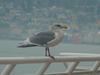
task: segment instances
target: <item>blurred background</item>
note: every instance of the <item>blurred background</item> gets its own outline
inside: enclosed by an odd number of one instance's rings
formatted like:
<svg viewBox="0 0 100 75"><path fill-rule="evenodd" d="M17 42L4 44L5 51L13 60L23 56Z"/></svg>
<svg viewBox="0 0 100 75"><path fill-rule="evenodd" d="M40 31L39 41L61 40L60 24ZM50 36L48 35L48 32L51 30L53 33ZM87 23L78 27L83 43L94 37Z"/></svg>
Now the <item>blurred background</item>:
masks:
<svg viewBox="0 0 100 75"><path fill-rule="evenodd" d="M52 25L55 23L62 23L67 25L71 28L65 32L67 33L65 36L63 41L64 42L59 45L50 49L51 53L55 56L62 52L66 52L85 53L94 53L99 54L100 52L100 9L100 0L0 0L0 57L21 57L40 56L44 56L44 48L39 47L31 48L17 48L19 42L23 41L24 40L33 33L42 31L46 31L50 25ZM13 71L11 75L33 75L37 70L40 66L39 64L35 65L32 64L28 65L24 64L26 65L18 65ZM48 71L51 72L58 72L66 70L62 64L54 65L56 64L52 65ZM3 70L5 65L0 65L0 72ZM87 67L88 66L92 64L85 64L83 65Z"/></svg>
<svg viewBox="0 0 100 75"><path fill-rule="evenodd" d="M55 23L63 23L68 25L69 27L70 25L70 30L67 31L67 35L65 37L66 42L64 43L77 43L82 44L80 43L93 44L100 44L100 0L0 0L0 39L20 40L24 39L32 33L43 30L47 30L48 26L49 26Z"/></svg>

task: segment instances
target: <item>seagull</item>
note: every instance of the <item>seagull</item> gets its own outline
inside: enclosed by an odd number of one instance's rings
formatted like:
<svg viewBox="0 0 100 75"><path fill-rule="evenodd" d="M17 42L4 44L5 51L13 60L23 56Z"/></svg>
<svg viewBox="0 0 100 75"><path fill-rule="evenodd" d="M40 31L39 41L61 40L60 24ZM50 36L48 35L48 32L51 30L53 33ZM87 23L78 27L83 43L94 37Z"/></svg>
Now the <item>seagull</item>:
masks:
<svg viewBox="0 0 100 75"><path fill-rule="evenodd" d="M49 48L57 45L61 42L64 37L64 35L65 31L69 28L65 25L60 24L56 24L52 26L51 26L48 31L40 32L33 34L24 41L21 43L20 44L18 47L20 48L33 47L37 46L40 47L45 47L45 56L48 56L54 59L54 58L50 53L50 52Z"/></svg>

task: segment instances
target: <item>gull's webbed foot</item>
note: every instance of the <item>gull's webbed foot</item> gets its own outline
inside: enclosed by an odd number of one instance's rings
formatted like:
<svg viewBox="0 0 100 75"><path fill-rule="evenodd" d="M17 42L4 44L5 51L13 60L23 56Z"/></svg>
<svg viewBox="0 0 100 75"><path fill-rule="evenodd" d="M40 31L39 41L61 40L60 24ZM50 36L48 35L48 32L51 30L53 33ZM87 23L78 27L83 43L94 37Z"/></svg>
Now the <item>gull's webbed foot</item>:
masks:
<svg viewBox="0 0 100 75"><path fill-rule="evenodd" d="M53 59L54 61L55 59L55 57L50 55L48 56Z"/></svg>

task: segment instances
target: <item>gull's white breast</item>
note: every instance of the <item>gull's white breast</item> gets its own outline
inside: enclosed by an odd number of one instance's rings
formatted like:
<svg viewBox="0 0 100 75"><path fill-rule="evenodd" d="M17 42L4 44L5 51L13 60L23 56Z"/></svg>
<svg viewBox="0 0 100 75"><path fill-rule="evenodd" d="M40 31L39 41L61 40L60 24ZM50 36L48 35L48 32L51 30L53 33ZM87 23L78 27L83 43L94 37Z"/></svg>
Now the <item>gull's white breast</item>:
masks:
<svg viewBox="0 0 100 75"><path fill-rule="evenodd" d="M51 47L55 46L61 42L64 36L64 31L57 31L59 32L55 32L55 39L49 42L48 41L48 46Z"/></svg>

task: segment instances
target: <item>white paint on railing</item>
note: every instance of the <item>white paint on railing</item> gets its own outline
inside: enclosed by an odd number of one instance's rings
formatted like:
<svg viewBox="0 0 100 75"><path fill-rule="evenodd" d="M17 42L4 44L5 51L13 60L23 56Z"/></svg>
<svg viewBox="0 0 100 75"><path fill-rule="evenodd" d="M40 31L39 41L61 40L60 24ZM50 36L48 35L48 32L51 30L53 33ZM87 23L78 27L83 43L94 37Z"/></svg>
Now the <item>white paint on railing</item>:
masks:
<svg viewBox="0 0 100 75"><path fill-rule="evenodd" d="M61 53L60 54L60 55L67 56L100 56L100 54L94 54L90 53L92 54L88 53L69 53L63 52Z"/></svg>
<svg viewBox="0 0 100 75"><path fill-rule="evenodd" d="M97 54L86 54L74 53L70 53L62 54L62 52L60 56L55 56L55 60L49 57L0 57L0 64L7 64L7 65L1 73L1 75L10 75L12 71L17 64L35 64L44 63L42 67L40 67L39 71L38 69L36 73L33 74L38 75L72 75L70 74L75 75L87 74L91 74L93 75L97 73L98 75L100 74L100 70L98 69L100 66L100 56L99 54L95 55ZM51 64L53 63L63 63L66 69L66 71L61 73L45 74L46 70L49 68L50 64ZM85 62L83 61L88 62L92 61L95 62L95 66L94 64L91 69L87 70L87 68L83 69L79 68L78 70L77 67L80 62ZM71 64L67 64L68 62L73 63Z"/></svg>

